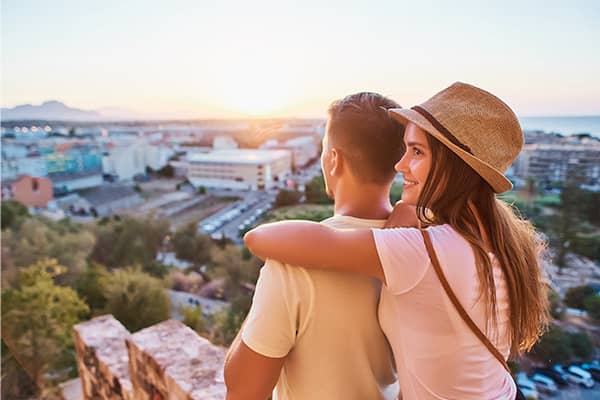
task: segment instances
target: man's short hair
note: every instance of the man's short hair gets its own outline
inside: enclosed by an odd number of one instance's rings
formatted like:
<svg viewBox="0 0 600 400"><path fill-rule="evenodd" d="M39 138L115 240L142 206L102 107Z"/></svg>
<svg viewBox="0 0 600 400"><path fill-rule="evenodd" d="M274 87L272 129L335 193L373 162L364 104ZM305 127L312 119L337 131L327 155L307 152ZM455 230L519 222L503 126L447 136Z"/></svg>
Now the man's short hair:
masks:
<svg viewBox="0 0 600 400"><path fill-rule="evenodd" d="M332 102L328 109L329 119L328 139L333 147L341 152L351 171L357 178L367 183L385 184L392 180L395 175L394 166L402 156L404 149L403 139L404 127L388 115L387 109L401 107L398 103L377 93L360 92Z"/></svg>

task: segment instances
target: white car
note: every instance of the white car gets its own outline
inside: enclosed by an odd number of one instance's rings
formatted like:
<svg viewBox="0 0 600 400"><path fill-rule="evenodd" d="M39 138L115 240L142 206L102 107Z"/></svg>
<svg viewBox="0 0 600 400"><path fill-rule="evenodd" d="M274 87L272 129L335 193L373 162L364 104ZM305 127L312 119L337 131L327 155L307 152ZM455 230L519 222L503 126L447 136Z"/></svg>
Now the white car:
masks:
<svg viewBox="0 0 600 400"><path fill-rule="evenodd" d="M546 393L552 395L558 392L558 388L554 380L547 376L539 373L534 373L530 378L535 384L538 391Z"/></svg>
<svg viewBox="0 0 600 400"><path fill-rule="evenodd" d="M524 372L518 372L516 379L516 383L518 387L521 391L526 399L531 399L536 400L540 397L536 388L535 382L528 378Z"/></svg>
<svg viewBox="0 0 600 400"><path fill-rule="evenodd" d="M567 375L567 379L572 383L578 384L588 388L592 388L595 384L595 382L592 378L590 373L577 366L571 366L566 369Z"/></svg>

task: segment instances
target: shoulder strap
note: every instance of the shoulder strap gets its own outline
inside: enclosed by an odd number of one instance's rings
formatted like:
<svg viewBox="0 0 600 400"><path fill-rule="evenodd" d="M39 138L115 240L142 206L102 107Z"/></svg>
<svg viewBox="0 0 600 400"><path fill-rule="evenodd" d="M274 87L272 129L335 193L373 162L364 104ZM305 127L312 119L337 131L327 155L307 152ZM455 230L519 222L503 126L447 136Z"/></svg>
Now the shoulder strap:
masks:
<svg viewBox="0 0 600 400"><path fill-rule="evenodd" d="M422 234L428 254L437 275L446 293L461 317L473 332L488 349L501 363L506 370L510 372L510 370L506 361L502 355L476 325L462 306L452 290L442 270L438 259L432 244L429 234L427 230L421 229Z"/></svg>

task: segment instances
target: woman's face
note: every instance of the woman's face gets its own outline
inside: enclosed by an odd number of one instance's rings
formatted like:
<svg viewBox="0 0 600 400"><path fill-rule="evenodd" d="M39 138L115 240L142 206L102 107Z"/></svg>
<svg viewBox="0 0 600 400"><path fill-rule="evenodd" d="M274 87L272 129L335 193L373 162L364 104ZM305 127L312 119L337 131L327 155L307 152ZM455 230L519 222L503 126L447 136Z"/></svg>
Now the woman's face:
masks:
<svg viewBox="0 0 600 400"><path fill-rule="evenodd" d="M431 153L427 138L428 133L413 123L409 122L405 128L404 141L406 147L406 151L402 158L396 163L395 168L396 171L403 174L404 180L402 199L403 202L415 206L426 180L430 170L432 160Z"/></svg>

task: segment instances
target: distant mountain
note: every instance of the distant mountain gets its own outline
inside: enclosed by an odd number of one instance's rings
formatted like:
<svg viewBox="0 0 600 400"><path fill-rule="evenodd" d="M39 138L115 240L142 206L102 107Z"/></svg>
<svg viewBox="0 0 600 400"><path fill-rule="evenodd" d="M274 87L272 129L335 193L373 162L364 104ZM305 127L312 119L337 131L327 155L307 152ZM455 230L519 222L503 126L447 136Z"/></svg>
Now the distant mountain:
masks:
<svg viewBox="0 0 600 400"><path fill-rule="evenodd" d="M110 107L104 108L97 110L86 110L70 107L61 102L52 100L44 102L40 105L30 105L32 104L19 105L13 108L2 108L0 117L3 121L14 120L28 120L81 121L114 120L133 120L146 118L143 114L120 108Z"/></svg>

